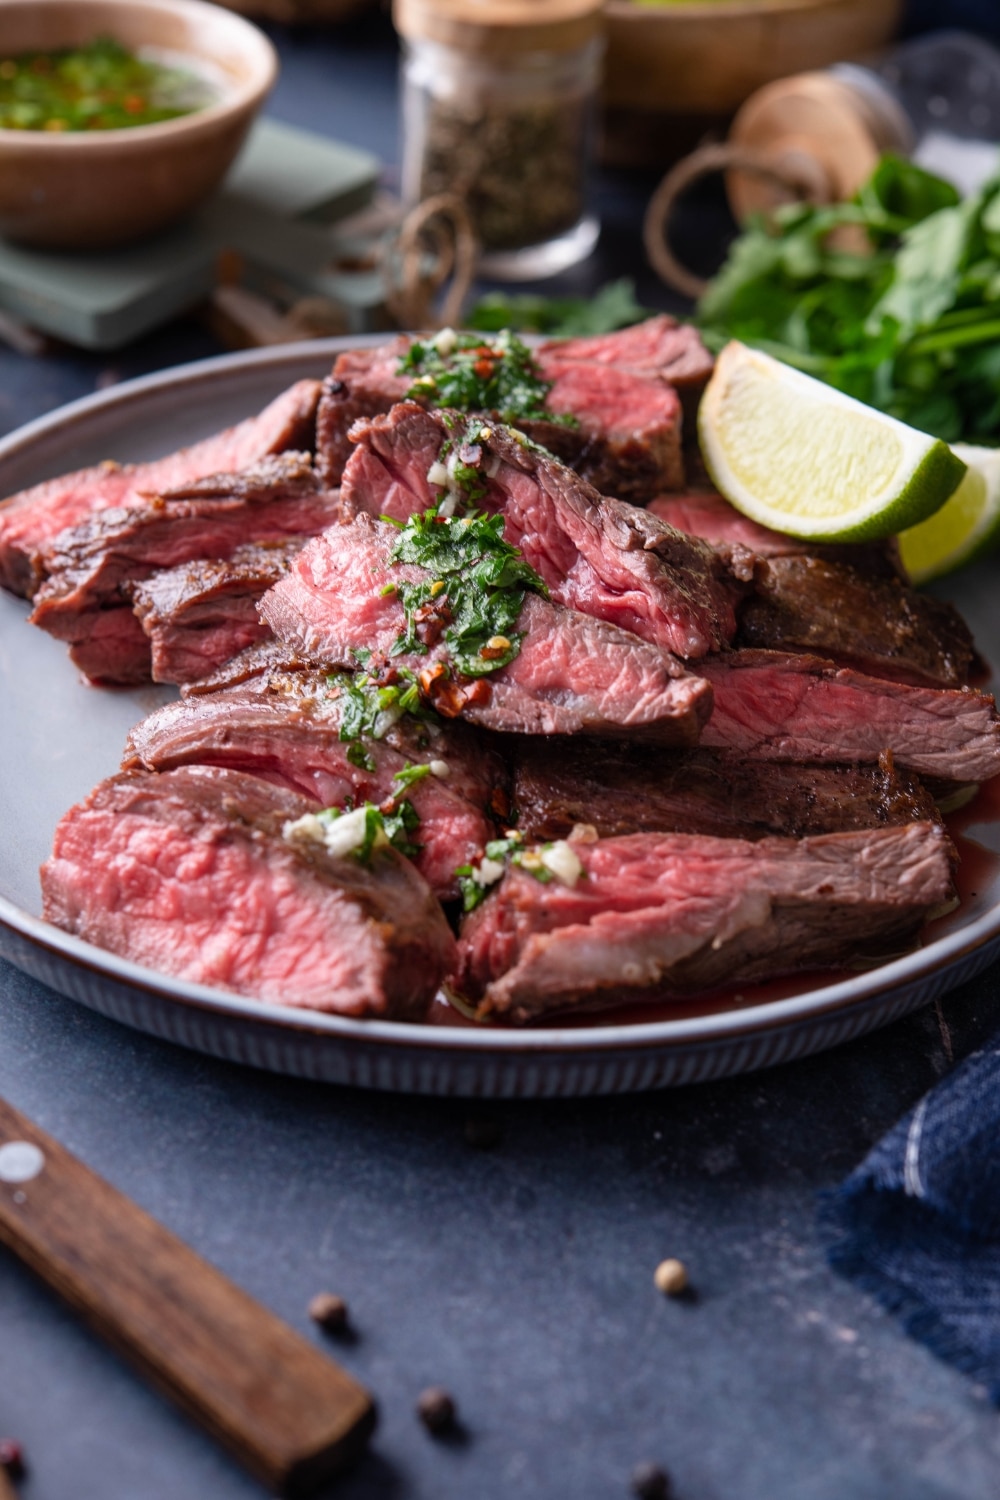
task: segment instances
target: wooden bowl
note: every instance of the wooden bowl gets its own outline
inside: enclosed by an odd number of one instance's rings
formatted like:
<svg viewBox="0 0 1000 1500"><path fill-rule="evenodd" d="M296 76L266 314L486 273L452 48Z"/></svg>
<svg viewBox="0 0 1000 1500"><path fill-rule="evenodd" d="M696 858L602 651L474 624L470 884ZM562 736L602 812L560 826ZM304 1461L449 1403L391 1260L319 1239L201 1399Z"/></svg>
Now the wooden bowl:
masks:
<svg viewBox="0 0 1000 1500"><path fill-rule="evenodd" d="M153 45L190 59L193 70L207 72L220 85L220 102L172 121L107 131L54 133L0 129L0 236L36 246L79 250L105 248L144 238L185 216L211 195L229 168L277 75L277 59L269 40L246 20L202 0L0 0L0 58L35 49L48 50L79 45L108 34L130 49Z"/></svg>
<svg viewBox="0 0 1000 1500"><path fill-rule="evenodd" d="M776 79L870 53L890 40L899 22L904 0L706 0L646 7L627 0L606 0L607 51L604 99L614 123L616 160L627 156L628 121L633 121L637 153L648 157L650 144L659 140L663 159L675 157L693 145L708 123L726 119L759 87Z"/></svg>

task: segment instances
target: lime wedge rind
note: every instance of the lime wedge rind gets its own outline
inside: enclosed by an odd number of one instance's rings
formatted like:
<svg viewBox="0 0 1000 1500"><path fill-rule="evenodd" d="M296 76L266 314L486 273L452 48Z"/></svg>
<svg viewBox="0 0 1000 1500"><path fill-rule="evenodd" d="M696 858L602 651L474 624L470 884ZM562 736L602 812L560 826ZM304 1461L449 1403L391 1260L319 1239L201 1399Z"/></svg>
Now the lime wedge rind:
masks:
<svg viewBox="0 0 1000 1500"><path fill-rule="evenodd" d="M721 352L699 410L699 432L703 458L716 487L735 507L755 521L789 535L819 542L853 542L879 539L917 525L939 509L959 485L967 467L942 441L923 434L768 356L734 341Z"/></svg>
<svg viewBox="0 0 1000 1500"><path fill-rule="evenodd" d="M947 575L995 550L1000 543L1000 450L956 443L954 452L968 467L962 482L942 507L929 518L901 532L899 539L901 558L914 584L922 584Z"/></svg>

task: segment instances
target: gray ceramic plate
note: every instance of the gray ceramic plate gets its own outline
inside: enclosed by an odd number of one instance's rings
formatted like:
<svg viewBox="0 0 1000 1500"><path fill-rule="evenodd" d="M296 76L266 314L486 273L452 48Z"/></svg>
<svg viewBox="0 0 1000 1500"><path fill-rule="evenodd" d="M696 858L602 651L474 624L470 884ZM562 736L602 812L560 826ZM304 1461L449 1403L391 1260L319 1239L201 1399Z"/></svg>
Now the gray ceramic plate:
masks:
<svg viewBox="0 0 1000 1500"><path fill-rule="evenodd" d="M830 1047L897 1018L979 971L1000 953L1000 831L986 810L967 819L966 898L961 909L922 949L870 972L823 985L786 984L782 990L747 991L738 1005L721 1000L626 1023L571 1025L515 1032L446 1024L425 1026L347 1020L266 1006L157 975L70 937L41 921L37 872L61 814L115 768L129 727L170 695L170 690L106 691L82 686L61 645L25 624L25 603L0 594L0 954L54 988L122 1022L193 1048L252 1065L318 1079L405 1091L480 1096L578 1095L680 1084L758 1068ZM0 496L103 457L139 461L190 443L255 411L295 378L324 373L344 340L225 357L139 380L70 405L0 441ZM954 580L950 591L968 615L984 652L1000 660L1000 628L992 574L981 567Z"/></svg>

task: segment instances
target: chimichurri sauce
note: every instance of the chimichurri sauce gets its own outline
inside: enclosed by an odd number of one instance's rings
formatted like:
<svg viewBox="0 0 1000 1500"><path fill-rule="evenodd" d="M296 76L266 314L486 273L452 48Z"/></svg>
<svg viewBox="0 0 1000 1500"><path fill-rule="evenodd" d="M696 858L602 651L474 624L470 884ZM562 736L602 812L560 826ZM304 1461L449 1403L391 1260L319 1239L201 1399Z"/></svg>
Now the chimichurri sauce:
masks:
<svg viewBox="0 0 1000 1500"><path fill-rule="evenodd" d="M150 124L183 116L214 103L219 95L210 83L196 74L138 57L112 38L100 38L82 47L53 51L24 53L0 59L0 128L37 131L68 132L111 130Z"/></svg>

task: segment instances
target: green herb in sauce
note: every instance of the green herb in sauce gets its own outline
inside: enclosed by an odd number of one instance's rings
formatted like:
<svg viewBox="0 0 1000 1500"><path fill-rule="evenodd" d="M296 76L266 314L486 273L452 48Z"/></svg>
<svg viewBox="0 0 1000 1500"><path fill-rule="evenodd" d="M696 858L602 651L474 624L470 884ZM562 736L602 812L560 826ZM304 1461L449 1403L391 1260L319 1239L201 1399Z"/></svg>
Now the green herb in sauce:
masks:
<svg viewBox="0 0 1000 1500"><path fill-rule="evenodd" d="M393 645L393 654L409 653L426 654L430 646L443 639L454 669L464 677L482 677L506 667L518 655L523 634L515 630L528 589L548 598L548 590L539 575L525 562L517 548L503 540L503 516L440 517L434 508L409 517L392 552L393 561L418 565L427 571L430 578L416 583L399 582L396 589L406 617L406 628Z"/></svg>
<svg viewBox="0 0 1000 1500"><path fill-rule="evenodd" d="M412 374L414 378L407 394L414 398L465 411L495 413L503 422L516 424L519 420L541 419L569 426L579 426L576 417L549 412L544 405L552 384L543 379L531 351L515 334L505 328L491 338L459 333L446 329L432 340L414 341L398 366L399 374Z"/></svg>
<svg viewBox="0 0 1000 1500"><path fill-rule="evenodd" d="M393 811L385 812L368 802L360 808L347 810L331 807L286 828L286 833L299 831L303 822L313 822L321 830L330 830L344 818L351 818L352 830L350 846L343 851L362 863L368 863L375 848L387 842L408 858L414 858L422 847L410 836L418 831L420 823L419 816L409 800L397 803ZM309 830L306 836L312 840L316 836ZM355 822L361 825L356 831L352 826ZM335 835L329 842L336 843Z"/></svg>
<svg viewBox="0 0 1000 1500"><path fill-rule="evenodd" d="M111 130L151 124L184 116L214 103L219 95L212 85L194 73L163 65L134 55L112 38L100 38L80 48L20 54L0 59L0 128L31 131L74 132Z"/></svg>
<svg viewBox="0 0 1000 1500"><path fill-rule="evenodd" d="M339 740L357 742L364 738L380 740L397 720L406 713L428 716L421 703L419 689L413 673L401 668L397 674L401 681L387 686L380 686L364 673L353 675L346 673L335 674L328 678L329 685L336 689L340 708ZM357 754L366 755L361 746L352 746L347 757L352 764L363 765ZM368 764L365 769L374 770L374 764Z"/></svg>

